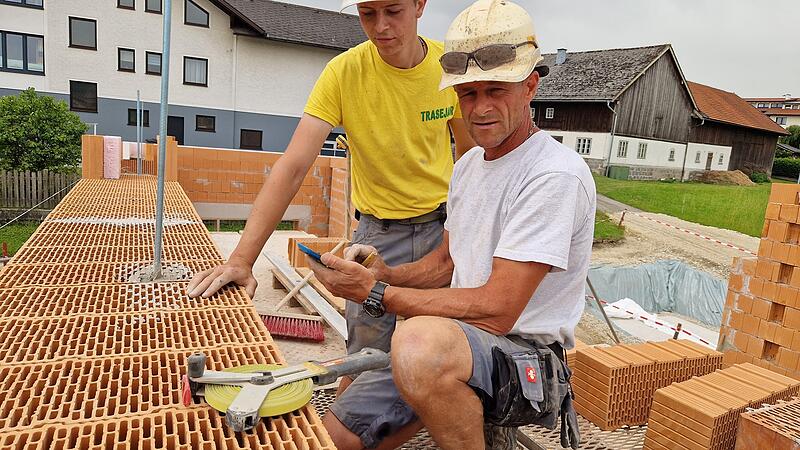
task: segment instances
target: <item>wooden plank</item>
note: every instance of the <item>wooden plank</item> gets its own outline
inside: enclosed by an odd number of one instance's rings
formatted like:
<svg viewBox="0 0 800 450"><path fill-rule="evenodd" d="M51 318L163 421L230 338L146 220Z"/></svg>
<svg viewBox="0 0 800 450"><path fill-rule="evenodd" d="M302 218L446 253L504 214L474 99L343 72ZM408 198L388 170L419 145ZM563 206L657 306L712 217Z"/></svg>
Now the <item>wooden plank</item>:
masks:
<svg viewBox="0 0 800 450"><path fill-rule="evenodd" d="M300 291L313 307L316 312L341 336L346 340L347 338L347 329L346 322L343 316L320 295L313 287L306 285ZM268 252L264 252L264 254L273 266L277 270L292 283L292 287L303 279L289 264L288 260L284 257Z"/></svg>
<svg viewBox="0 0 800 450"><path fill-rule="evenodd" d="M273 278L273 288L282 288L289 291L295 287L296 283L294 283L284 274L279 270L274 267L271 271ZM312 303L299 291L293 298L307 313L315 313L316 311Z"/></svg>
<svg viewBox="0 0 800 450"><path fill-rule="evenodd" d="M315 276L310 279L308 283L316 289L323 298L337 310L340 314L344 314L346 302L346 299L334 296L317 278ZM311 268L299 267L295 270L303 277L304 277L311 272Z"/></svg>

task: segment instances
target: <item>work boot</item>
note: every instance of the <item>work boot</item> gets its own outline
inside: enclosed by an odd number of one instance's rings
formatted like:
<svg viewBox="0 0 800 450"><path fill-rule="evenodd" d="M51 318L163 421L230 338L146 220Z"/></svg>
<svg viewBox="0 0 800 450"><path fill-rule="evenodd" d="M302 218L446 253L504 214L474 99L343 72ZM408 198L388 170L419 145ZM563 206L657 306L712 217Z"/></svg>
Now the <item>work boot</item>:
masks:
<svg viewBox="0 0 800 450"><path fill-rule="evenodd" d="M517 427L502 427L493 425L488 423L484 423L485 446L487 450L516 450L517 446L516 433Z"/></svg>

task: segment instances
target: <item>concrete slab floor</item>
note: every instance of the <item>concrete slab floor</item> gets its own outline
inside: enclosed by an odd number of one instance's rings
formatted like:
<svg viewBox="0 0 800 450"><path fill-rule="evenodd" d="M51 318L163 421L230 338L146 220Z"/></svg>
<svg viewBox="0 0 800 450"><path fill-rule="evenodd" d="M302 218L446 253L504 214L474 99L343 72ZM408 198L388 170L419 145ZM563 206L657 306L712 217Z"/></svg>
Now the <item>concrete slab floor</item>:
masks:
<svg viewBox="0 0 800 450"><path fill-rule="evenodd" d="M275 338L277 345L289 364L299 363L310 360L318 360L323 361L346 355L344 340L328 326L324 325L325 341L321 343L306 342L279 338ZM265 314L274 309L275 305L285 296L286 291L272 288L272 266L264 256L260 255L253 268L253 273L258 282L258 287L253 300L258 313ZM275 231L265 245L264 249L287 257L288 238L293 237L313 236L301 231ZM239 241L241 234L234 232L211 232L212 239L225 260L229 258ZM305 313L302 308L287 308L282 311L288 312Z"/></svg>

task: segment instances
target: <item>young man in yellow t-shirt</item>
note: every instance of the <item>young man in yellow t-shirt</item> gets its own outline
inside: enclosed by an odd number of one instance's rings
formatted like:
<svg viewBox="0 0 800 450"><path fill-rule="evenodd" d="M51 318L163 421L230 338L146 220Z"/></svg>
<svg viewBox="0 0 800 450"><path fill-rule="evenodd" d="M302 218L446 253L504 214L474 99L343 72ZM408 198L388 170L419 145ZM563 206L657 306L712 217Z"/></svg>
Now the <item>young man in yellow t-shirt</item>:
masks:
<svg viewBox="0 0 800 450"><path fill-rule="evenodd" d="M370 40L334 58L323 71L310 96L302 117L284 154L276 163L255 201L240 241L226 264L196 275L187 288L190 297L209 296L230 282L243 286L252 297L258 284L252 274L252 267L262 248L282 217L333 127L344 126L352 159L352 198L361 220L352 241L376 246L386 262L393 265L415 261L437 247L441 241L448 186L453 167L450 136L455 138L457 156L474 146L461 118L457 97L452 89L438 91L441 74L439 61L444 44L417 36L417 20L422 16L427 0L403 0L381 1L343 0L342 9L356 4L362 28ZM395 325L395 315L387 314L375 319L354 302L348 302L346 312L348 327L348 352L355 352L366 346L388 350Z"/></svg>

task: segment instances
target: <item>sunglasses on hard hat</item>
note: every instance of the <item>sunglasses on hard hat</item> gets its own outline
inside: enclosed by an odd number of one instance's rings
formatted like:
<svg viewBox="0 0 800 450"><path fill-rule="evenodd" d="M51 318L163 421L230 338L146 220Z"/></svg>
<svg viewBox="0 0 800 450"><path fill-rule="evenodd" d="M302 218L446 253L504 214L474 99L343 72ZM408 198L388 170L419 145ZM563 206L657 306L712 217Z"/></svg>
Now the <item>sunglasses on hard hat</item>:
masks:
<svg viewBox="0 0 800 450"><path fill-rule="evenodd" d="M470 59L474 60L478 67L485 71L491 70L516 60L516 49L526 45L532 45L536 47L536 41L527 41L519 44L494 44L483 47L469 53L463 52L450 52L443 54L440 59L440 63L445 73L453 75L462 75L466 73Z"/></svg>

